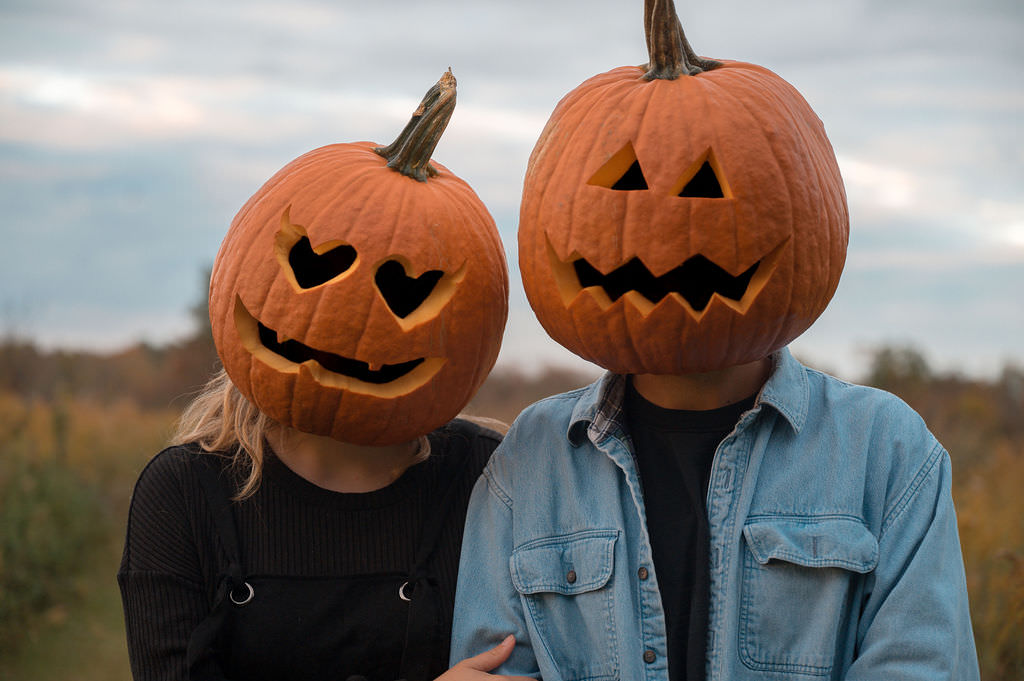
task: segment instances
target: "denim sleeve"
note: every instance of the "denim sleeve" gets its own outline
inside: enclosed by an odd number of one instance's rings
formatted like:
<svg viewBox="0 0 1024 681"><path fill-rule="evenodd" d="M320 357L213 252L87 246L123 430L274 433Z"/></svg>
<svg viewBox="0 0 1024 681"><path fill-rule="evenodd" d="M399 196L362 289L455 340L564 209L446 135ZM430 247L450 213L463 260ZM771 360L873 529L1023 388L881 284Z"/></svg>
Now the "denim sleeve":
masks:
<svg viewBox="0 0 1024 681"><path fill-rule="evenodd" d="M455 605L451 650L451 664L481 653L498 644L510 633L516 636L516 645L509 659L492 673L539 677L538 667L526 628L519 594L512 585L509 562L512 551L513 511L511 497L499 486L492 467L488 466L477 482L470 500L464 535Z"/></svg>
<svg viewBox="0 0 1024 681"><path fill-rule="evenodd" d="M875 681L882 678L891 681L974 681L980 677L970 618L964 569L951 493L951 469L948 453L936 443L924 466L892 506L883 522L879 538L879 561L870 591L864 603L858 633L858 653L846 676L846 681Z"/></svg>

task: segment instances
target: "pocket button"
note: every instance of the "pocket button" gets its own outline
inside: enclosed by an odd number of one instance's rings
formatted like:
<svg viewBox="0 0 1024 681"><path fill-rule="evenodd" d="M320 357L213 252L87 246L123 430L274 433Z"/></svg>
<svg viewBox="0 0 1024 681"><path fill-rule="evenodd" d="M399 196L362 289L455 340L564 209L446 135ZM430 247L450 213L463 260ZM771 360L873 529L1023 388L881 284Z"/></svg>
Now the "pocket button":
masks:
<svg viewBox="0 0 1024 681"><path fill-rule="evenodd" d="M566 581L570 584L576 583L577 578L577 573L573 570L569 570L566 576Z"/></svg>

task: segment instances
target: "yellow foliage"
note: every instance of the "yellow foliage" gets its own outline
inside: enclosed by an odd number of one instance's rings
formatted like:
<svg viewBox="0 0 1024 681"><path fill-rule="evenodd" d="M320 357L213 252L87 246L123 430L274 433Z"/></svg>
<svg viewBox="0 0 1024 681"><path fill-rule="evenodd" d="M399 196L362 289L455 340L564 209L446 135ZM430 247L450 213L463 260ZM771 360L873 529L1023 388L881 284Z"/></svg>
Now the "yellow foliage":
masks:
<svg viewBox="0 0 1024 681"><path fill-rule="evenodd" d="M998 393L996 384L978 385L948 380L940 390L925 377L916 377L921 386L917 393L899 391L920 411L954 457L954 487L975 632L983 678L990 681L1024 680L1024 551L1024 427L1021 423L1021 396L1006 390ZM102 524L117 536L123 533L131 487L142 467L165 443L177 413L176 409L143 409L130 400L106 403L59 393L51 401L31 400L0 391L0 491L16 484L21 498L41 498L47 482L9 465L15 459L53 464L101 496L106 513ZM510 421L523 406L537 398L587 382L587 377L549 373L533 381L521 376L494 374L478 395L469 411ZM0 552L0 574L14 572L18 551ZM35 510L29 519L45 517L43 510Z"/></svg>
<svg viewBox="0 0 1024 681"><path fill-rule="evenodd" d="M990 457L960 478L954 473L954 497L957 507L962 548L966 567L973 622L983 678L989 681L1024 679L1024 639L1019 632L1024 631L1024 496L1020 493L1024 484L1024 448L1004 443L995 449Z"/></svg>

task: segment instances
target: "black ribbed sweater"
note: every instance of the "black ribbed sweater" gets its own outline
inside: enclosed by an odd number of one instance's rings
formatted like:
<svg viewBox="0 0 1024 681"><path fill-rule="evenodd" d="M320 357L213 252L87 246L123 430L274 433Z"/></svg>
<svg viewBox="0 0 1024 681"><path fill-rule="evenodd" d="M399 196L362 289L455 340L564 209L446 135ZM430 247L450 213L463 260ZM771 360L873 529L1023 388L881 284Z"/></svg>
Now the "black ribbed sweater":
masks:
<svg viewBox="0 0 1024 681"><path fill-rule="evenodd" d="M458 419L430 435L431 455L425 462L410 467L397 481L378 491L358 494L338 493L319 488L297 475L271 454L266 459L261 486L254 495L235 505L234 513L243 564L249 573L312 577L340 577L381 572L403 572L410 568L426 519L434 511L449 480L440 480L443 460L459 449L469 455L457 477L453 510L441 534L434 557L435 574L441 591L444 629L436 656L446 660L465 510L472 487L499 439L497 433ZM122 593L132 671L136 681L186 679L186 648L195 626L207 616L225 563L209 507L198 479L198 457L213 457L194 446L178 446L161 451L143 471L133 492L126 542L118 578ZM306 655L331 654L327 651L303 651Z"/></svg>

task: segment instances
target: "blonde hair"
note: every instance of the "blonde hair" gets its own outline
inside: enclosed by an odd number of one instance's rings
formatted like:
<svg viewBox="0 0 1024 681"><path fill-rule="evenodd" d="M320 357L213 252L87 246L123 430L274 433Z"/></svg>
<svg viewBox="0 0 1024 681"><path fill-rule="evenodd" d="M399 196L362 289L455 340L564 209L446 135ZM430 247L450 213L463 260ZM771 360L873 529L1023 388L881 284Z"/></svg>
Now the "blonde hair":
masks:
<svg viewBox="0 0 1024 681"><path fill-rule="evenodd" d="M171 444L178 445L196 443L206 452L229 456L232 460L231 467L247 476L233 499L242 500L256 492L262 479L263 465L268 446L266 438L269 430L279 425L258 409L243 396L222 368L209 380L183 412L176 425L171 437ZM503 435L508 429L508 425L496 419L460 414L459 418L468 420ZM431 448L427 437L422 435L417 439L419 447L413 462L422 462L430 456Z"/></svg>
<svg viewBox="0 0 1024 681"><path fill-rule="evenodd" d="M232 460L232 467L247 475L234 499L239 500L252 495L258 488L261 480L264 460L267 448L266 434L275 423L243 397L222 368L205 385L184 411L177 423L171 438L171 444L197 443L205 452L228 454Z"/></svg>

